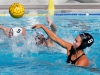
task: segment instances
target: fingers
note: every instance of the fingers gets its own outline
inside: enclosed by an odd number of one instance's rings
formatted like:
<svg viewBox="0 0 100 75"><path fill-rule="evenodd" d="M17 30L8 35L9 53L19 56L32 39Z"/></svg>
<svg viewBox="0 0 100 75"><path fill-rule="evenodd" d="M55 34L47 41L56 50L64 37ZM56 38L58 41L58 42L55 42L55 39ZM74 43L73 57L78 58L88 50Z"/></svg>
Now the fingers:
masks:
<svg viewBox="0 0 100 75"><path fill-rule="evenodd" d="M31 27L32 29L36 28L36 25L35 25Z"/></svg>
<svg viewBox="0 0 100 75"><path fill-rule="evenodd" d="M37 29L42 27L44 25L42 24L36 24L31 27L33 29Z"/></svg>
<svg viewBox="0 0 100 75"><path fill-rule="evenodd" d="M48 15L46 15L46 19L49 24L49 27L52 23L52 22L50 18L49 19Z"/></svg>
<svg viewBox="0 0 100 75"><path fill-rule="evenodd" d="M31 27L33 29L41 28L41 25L43 24L36 24Z"/></svg>
<svg viewBox="0 0 100 75"><path fill-rule="evenodd" d="M46 14L46 18L47 22L49 22L48 17Z"/></svg>

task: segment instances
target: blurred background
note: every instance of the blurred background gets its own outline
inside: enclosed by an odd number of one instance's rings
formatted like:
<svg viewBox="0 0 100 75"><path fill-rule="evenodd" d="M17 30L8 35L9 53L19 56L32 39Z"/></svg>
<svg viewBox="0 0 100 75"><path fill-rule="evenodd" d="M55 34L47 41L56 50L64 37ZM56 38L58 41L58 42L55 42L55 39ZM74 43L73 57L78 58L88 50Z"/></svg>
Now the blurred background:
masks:
<svg viewBox="0 0 100 75"><path fill-rule="evenodd" d="M100 10L100 0L53 0L54 2L55 8L58 9L65 9L63 10L70 9L95 9ZM21 3L23 5L25 5L23 6L27 9L47 9L47 6L49 2L49 0L0 0L0 9L5 10L3 9L8 9L11 4L17 2Z"/></svg>
<svg viewBox="0 0 100 75"><path fill-rule="evenodd" d="M99 3L100 1L100 0L54 0L55 5L57 3L61 4L62 3ZM15 2L28 3L48 3L49 0L0 0L0 4L5 3L11 3Z"/></svg>

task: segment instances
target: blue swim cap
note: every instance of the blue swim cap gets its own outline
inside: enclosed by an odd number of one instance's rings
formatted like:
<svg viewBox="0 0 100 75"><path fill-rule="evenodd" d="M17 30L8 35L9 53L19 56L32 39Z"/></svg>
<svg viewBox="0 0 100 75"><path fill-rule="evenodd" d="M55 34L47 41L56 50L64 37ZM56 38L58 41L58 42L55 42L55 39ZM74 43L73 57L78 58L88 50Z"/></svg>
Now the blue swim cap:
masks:
<svg viewBox="0 0 100 75"><path fill-rule="evenodd" d="M82 41L81 45L77 48L80 49L85 49L86 47L90 47L93 43L94 42L94 38L92 37L93 36L88 33L84 33L79 35L81 37Z"/></svg>

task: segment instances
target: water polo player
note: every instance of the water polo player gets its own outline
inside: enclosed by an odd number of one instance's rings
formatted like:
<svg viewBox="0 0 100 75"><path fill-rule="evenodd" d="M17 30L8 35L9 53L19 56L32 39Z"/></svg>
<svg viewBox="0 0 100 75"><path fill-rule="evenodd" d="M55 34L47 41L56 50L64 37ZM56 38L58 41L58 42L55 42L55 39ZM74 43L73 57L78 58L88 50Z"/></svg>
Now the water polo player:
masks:
<svg viewBox="0 0 100 75"><path fill-rule="evenodd" d="M35 38L36 44L40 45L41 44L44 46L50 47L54 47L55 46L54 42L48 37L46 39L42 32L37 32L36 30L36 34ZM48 16L46 16L46 19L49 24L49 25L51 29L51 32L52 30L55 35L56 33L57 27L56 26Z"/></svg>
<svg viewBox="0 0 100 75"><path fill-rule="evenodd" d="M68 55L67 63L71 63L71 64L84 67L88 67L89 65L89 61L83 50L84 49L87 47L89 47L93 44L94 40L92 36L88 33L81 34L77 36L73 44L69 43L70 42L64 41L64 40L60 38L50 30L43 25L41 24L37 24L33 26L32 25L32 29L37 28L42 28L52 40L60 45L67 50L67 57Z"/></svg>
<svg viewBox="0 0 100 75"><path fill-rule="evenodd" d="M26 29L25 28L17 27L12 28L8 28L1 26L0 25L0 29L2 29L5 35L6 34L9 38L13 37L24 36L26 35Z"/></svg>
<svg viewBox="0 0 100 75"><path fill-rule="evenodd" d="M36 30L35 36L33 33L33 35L35 39L36 44L38 45L42 44L44 46L48 45L46 43L46 39L42 32L37 32Z"/></svg>

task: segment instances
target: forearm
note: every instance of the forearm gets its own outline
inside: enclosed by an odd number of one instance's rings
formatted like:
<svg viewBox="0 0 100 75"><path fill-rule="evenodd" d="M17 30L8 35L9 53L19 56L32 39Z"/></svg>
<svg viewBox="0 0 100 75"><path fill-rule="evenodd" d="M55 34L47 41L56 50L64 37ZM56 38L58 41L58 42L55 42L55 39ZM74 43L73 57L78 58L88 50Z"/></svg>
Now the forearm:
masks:
<svg viewBox="0 0 100 75"><path fill-rule="evenodd" d="M69 51L71 48L72 44L68 42L63 40L64 39L61 39L53 32L47 28L43 25L41 27L47 34L51 39L52 40L59 44L60 45L64 48L68 49Z"/></svg>
<svg viewBox="0 0 100 75"><path fill-rule="evenodd" d="M47 28L43 25L41 27L47 34L53 41L56 41L57 36L56 35L56 34Z"/></svg>
<svg viewBox="0 0 100 75"><path fill-rule="evenodd" d="M0 25L0 29L4 31L3 32L5 35L7 30L5 27L1 26Z"/></svg>
<svg viewBox="0 0 100 75"><path fill-rule="evenodd" d="M50 38L50 39L54 41L63 47L69 50L70 50L70 49L72 45L71 43L67 42L60 38L53 32L44 26L45 25L39 24L35 24L37 25L32 26L32 29L37 28L42 28L47 34Z"/></svg>
<svg viewBox="0 0 100 75"><path fill-rule="evenodd" d="M57 28L55 24L53 22L50 26L52 31L55 33L56 33Z"/></svg>
<svg viewBox="0 0 100 75"><path fill-rule="evenodd" d="M0 30L1 28L4 32L5 28L2 26L0 26Z"/></svg>

